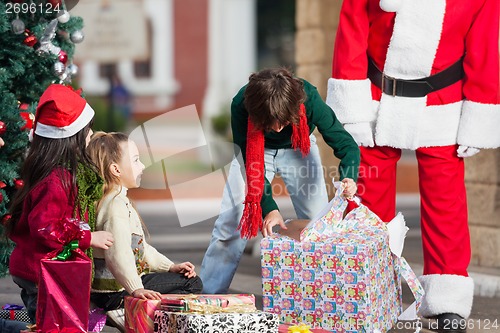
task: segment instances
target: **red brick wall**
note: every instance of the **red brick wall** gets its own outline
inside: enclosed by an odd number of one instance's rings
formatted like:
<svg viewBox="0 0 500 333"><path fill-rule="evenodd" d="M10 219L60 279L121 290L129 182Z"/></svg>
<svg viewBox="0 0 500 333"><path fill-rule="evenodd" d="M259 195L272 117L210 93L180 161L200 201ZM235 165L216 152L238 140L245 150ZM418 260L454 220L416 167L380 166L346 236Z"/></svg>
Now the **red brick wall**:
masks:
<svg viewBox="0 0 500 333"><path fill-rule="evenodd" d="M175 97L173 109L185 106L192 104L196 104L198 112L201 112L203 99L207 85L208 45L208 1L204 0L174 0L174 43L175 47L174 54L174 65L175 77L180 85L180 89Z"/></svg>

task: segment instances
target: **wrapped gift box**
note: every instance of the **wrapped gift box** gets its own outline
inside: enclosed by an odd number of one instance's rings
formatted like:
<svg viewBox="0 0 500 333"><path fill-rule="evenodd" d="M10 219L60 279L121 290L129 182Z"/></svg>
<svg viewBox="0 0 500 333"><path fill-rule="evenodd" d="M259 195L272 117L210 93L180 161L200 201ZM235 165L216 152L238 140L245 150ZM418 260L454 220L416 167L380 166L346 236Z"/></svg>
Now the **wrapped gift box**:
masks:
<svg viewBox="0 0 500 333"><path fill-rule="evenodd" d="M304 329L302 325L296 326L294 326L286 324L283 324L279 325L278 333L301 332L300 333L304 332L307 328L311 333L327 333L332 332L322 329L317 329L309 328L307 325L305 329Z"/></svg>
<svg viewBox="0 0 500 333"><path fill-rule="evenodd" d="M66 261L44 259L41 260L41 270L38 288L37 310L36 317L36 324L39 331L47 333L58 332L63 328L72 333L80 332L84 333L88 332L91 275L92 269L92 261L81 251L78 249L72 252L71 258Z"/></svg>
<svg viewBox="0 0 500 333"><path fill-rule="evenodd" d="M24 307L20 307L23 309L4 309L0 310L0 318L4 319L13 320L29 323L30 319L26 310Z"/></svg>
<svg viewBox="0 0 500 333"><path fill-rule="evenodd" d="M250 313L227 313L205 314L179 313L159 310L155 312L155 328L154 332L163 333L200 333L223 332L254 333L278 333L279 317L275 314L258 311Z"/></svg>
<svg viewBox="0 0 500 333"><path fill-rule="evenodd" d="M88 326L89 332L101 332L105 325L107 317L106 312L101 308L94 308L89 311L89 324Z"/></svg>
<svg viewBox="0 0 500 333"><path fill-rule="evenodd" d="M160 309L161 300L145 300L126 295L124 304L125 310L125 328L127 333L152 333L154 330L154 318L156 310Z"/></svg>
<svg viewBox="0 0 500 333"><path fill-rule="evenodd" d="M298 241L300 232L309 221L297 220L287 224L288 228L284 233L271 235L261 241L261 254L263 285L263 310L279 314L282 322L296 324L302 322L309 324L314 328L321 328L337 332L372 332L376 329L383 331L389 330L396 322L402 307L400 277L395 271L394 260L389 247L388 234L382 222L365 207L361 206L350 213L342 221L342 215L329 217L343 222L324 238L321 222L309 233L316 241ZM329 213L339 215L333 208Z"/></svg>
<svg viewBox="0 0 500 333"><path fill-rule="evenodd" d="M250 294L238 294L216 295L218 294L210 295L163 295L161 302L161 306L162 310L177 312L184 312L195 311L208 304L211 307L215 307L226 308L232 306L244 306L248 310L256 310L255 305L255 296Z"/></svg>

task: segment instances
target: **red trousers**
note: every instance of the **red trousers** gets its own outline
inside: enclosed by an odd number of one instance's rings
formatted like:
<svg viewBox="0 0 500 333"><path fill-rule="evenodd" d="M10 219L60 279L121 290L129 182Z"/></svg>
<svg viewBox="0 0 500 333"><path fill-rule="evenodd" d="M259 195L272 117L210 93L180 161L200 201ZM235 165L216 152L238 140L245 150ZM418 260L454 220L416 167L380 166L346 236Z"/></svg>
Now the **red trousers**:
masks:
<svg viewBox="0 0 500 333"><path fill-rule="evenodd" d="M452 274L468 276L467 271L471 255L470 238L468 226L468 219L466 193L464 181L464 160L458 157L456 152L457 146L451 146L420 148L415 151L418 163L419 187L421 199L421 226L424 261L424 275L433 274ZM377 147L371 148L361 147L361 161L358 184L358 192L364 204L379 216L383 221L388 222L394 218L396 211L396 166L402 150L390 147Z"/></svg>

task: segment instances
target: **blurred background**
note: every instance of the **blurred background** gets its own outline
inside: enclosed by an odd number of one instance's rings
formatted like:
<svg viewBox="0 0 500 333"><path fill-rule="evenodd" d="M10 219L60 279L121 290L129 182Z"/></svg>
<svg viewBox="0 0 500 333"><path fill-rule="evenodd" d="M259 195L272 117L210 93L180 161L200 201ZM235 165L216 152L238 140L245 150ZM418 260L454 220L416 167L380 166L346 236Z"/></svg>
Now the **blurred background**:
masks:
<svg viewBox="0 0 500 333"><path fill-rule="evenodd" d="M267 67L286 66L315 85L325 98L327 81L330 76L334 41L342 1L337 0L86 0L78 3L71 11L72 15L82 16L84 20L85 41L77 45L75 56L80 69L78 80L97 112L96 129L129 131L146 122L153 122L160 114L191 105L196 108L204 137L198 141L230 140L229 111L231 99L252 72ZM473 250L472 263L483 267L500 268L500 219L500 154L497 150L487 150L466 161L466 183L469 196L469 210ZM413 151L405 151L398 165L397 199L405 200L418 209L418 172ZM328 185L334 176L338 162L318 135ZM207 183L205 191L200 184L196 190L220 198L222 187ZM202 168L186 166L191 164L182 162L177 169L180 173L193 172L206 175ZM181 113L177 113L168 124L182 130L186 122ZM165 143L177 144L185 141L178 134L169 138L166 133L162 133ZM276 194L287 196L277 179ZM155 175L148 186L148 176L143 184L145 188L158 181ZM169 190L153 194L164 198L169 196ZM146 198L151 191L141 192L142 198ZM232 153L223 157L229 161ZM217 161L221 165L227 165L226 161ZM178 130L184 134L190 131Z"/></svg>

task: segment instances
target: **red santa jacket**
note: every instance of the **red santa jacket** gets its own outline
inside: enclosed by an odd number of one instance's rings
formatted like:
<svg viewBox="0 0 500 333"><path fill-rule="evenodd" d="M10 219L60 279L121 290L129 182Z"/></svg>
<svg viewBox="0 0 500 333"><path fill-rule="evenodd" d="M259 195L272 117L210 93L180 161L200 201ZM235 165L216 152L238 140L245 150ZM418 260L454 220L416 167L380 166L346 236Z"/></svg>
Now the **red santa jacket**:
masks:
<svg viewBox="0 0 500 333"><path fill-rule="evenodd" d="M10 237L16 244L9 261L9 268L10 274L33 282L38 283L40 271L40 260L46 258L49 253L55 250L62 250L62 245L47 236L46 230L50 228L50 226L67 218L72 218L74 211L74 200L64 188L60 175L60 170L54 170L45 178L41 181L30 191L25 199L21 216L10 235ZM91 236L90 231L84 230L79 241L79 246L83 251L90 247ZM70 175L68 171L63 171L62 175L69 179Z"/></svg>
<svg viewBox="0 0 500 333"><path fill-rule="evenodd" d="M380 146L414 149L422 147L458 144L479 148L495 148L500 146L500 131L499 30L500 0L343 0L334 52L332 76L328 83L327 103L331 106L341 123L371 122L375 131L375 143ZM389 76L400 79L415 79L427 77L445 69L463 57L464 76L461 81L423 97L404 97L381 94L381 90L367 79L368 56L372 58L377 67Z"/></svg>

